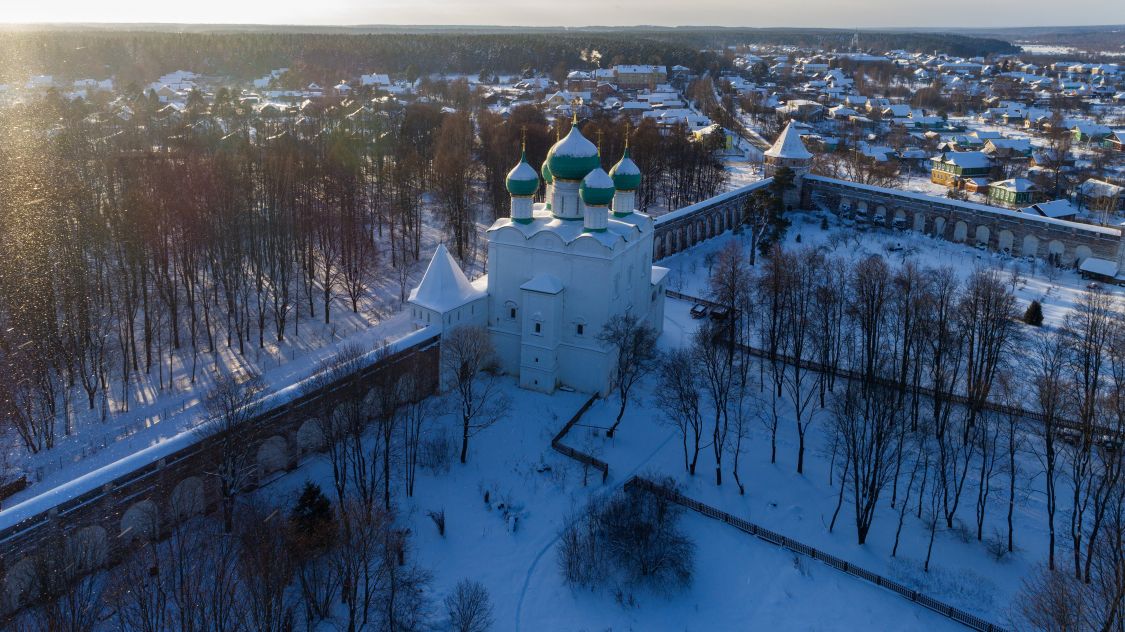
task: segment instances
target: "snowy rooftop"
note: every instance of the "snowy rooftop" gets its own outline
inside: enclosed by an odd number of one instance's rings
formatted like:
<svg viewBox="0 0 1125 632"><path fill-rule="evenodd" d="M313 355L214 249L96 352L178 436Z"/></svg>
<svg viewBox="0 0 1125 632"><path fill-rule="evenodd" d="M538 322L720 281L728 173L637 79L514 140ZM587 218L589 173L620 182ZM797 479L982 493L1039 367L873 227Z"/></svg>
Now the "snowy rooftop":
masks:
<svg viewBox="0 0 1125 632"><path fill-rule="evenodd" d="M477 288L471 283L443 244L439 244L418 287L412 290L409 297L410 302L439 312L444 312L459 307L479 298L486 296L486 292Z"/></svg>
<svg viewBox="0 0 1125 632"><path fill-rule="evenodd" d="M537 275L519 287L520 289L547 294L557 294L563 291L564 285L562 281L557 277L547 273Z"/></svg>
<svg viewBox="0 0 1125 632"><path fill-rule="evenodd" d="M800 133L804 126L796 125L791 121L786 127L771 148L765 152L765 156L777 158L804 159L811 159L812 155L805 147L800 137Z"/></svg>
<svg viewBox="0 0 1125 632"><path fill-rule="evenodd" d="M949 152L933 158L934 161L958 166L964 168L983 168L991 166L991 161L988 155L978 151L967 151L965 152Z"/></svg>
<svg viewBox="0 0 1125 632"><path fill-rule="evenodd" d="M558 236L567 245L578 239L584 238L596 240L606 247L612 249L619 244L632 241L640 237L640 228L625 218L610 217L606 231L586 231L581 220L566 220L557 218L548 211L536 209L531 222L525 223L515 222L506 217L498 219L487 231L491 233L506 227L514 228L523 233L527 240L540 233L549 232Z"/></svg>
<svg viewBox="0 0 1125 632"><path fill-rule="evenodd" d="M1074 216L1078 210L1067 200L1061 199L1038 203L1019 209L1019 212L1034 214L1054 218L1062 218Z"/></svg>
<svg viewBox="0 0 1125 632"><path fill-rule="evenodd" d="M1107 277L1116 277L1118 270L1116 262L1106 260L1094 257L1087 257L1080 266L1080 271Z"/></svg>

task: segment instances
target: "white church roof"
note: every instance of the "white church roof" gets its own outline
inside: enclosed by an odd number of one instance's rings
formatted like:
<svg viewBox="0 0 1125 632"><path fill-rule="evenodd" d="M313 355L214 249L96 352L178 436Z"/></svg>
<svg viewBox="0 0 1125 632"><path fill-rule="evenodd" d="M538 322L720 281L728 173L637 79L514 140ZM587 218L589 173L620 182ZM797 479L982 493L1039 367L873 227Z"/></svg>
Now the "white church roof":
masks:
<svg viewBox="0 0 1125 632"><path fill-rule="evenodd" d="M765 156L776 158L805 159L812 159L812 154L806 149L800 136L800 132L803 126L796 125L791 120L770 149L765 152Z"/></svg>
<svg viewBox="0 0 1125 632"><path fill-rule="evenodd" d="M536 276L520 286L520 289L547 294L559 294L564 288L564 283L557 277L547 273L536 275Z"/></svg>
<svg viewBox="0 0 1125 632"><path fill-rule="evenodd" d="M622 218L610 217L605 231L586 231L582 222L565 220L556 218L548 211L535 209L532 222L526 223L514 222L508 217L499 217L488 230L490 234L504 228L515 229L522 233L525 239L531 239L537 234L547 232L555 234L565 244L570 244L579 239L592 239L612 250L622 243L633 241L641 236L641 230L637 224L646 216L635 213Z"/></svg>
<svg viewBox="0 0 1125 632"><path fill-rule="evenodd" d="M486 291L476 287L471 283L443 244L439 244L419 285L410 292L409 302L439 312L446 312L488 295Z"/></svg>

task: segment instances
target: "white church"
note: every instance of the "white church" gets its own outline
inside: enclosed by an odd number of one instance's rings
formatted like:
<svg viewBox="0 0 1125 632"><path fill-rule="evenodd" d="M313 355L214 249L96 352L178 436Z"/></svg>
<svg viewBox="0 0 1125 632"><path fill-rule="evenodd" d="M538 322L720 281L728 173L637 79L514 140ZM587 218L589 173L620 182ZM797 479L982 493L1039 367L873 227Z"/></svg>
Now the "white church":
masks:
<svg viewBox="0 0 1125 632"><path fill-rule="evenodd" d="M661 332L663 327L666 268L653 266L653 219L635 210L635 195L642 175L627 151L608 174L602 167L598 148L582 135L576 124L551 148L541 169L546 202L534 203L541 177L523 156L505 180L511 197L511 216L497 220L487 231L488 253L487 274L471 282L444 246L438 247L418 287L409 294L411 314L417 327L436 327L440 333L468 324L487 327L504 372L518 376L521 387L549 393L561 386L584 392L607 394L616 355L596 340L604 325L616 316L631 313Z"/></svg>

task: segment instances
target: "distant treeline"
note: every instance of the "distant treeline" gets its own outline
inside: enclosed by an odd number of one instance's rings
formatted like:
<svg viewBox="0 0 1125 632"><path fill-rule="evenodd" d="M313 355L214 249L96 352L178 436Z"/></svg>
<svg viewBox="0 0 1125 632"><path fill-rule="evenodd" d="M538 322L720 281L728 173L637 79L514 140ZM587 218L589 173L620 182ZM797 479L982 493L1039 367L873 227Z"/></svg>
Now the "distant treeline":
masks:
<svg viewBox="0 0 1125 632"><path fill-rule="evenodd" d="M21 81L31 74L51 74L67 78L116 76L120 86L151 81L165 73L179 69L245 80L282 66L301 70L300 75L332 82L362 72L388 72L412 77L433 72L472 73L554 72L560 67L577 68L624 63L681 64L698 70L722 68L726 63L721 57L699 51L741 44L783 44L828 50L843 49L850 44L853 32L841 30L758 29L581 29L486 33L472 32L367 33L339 32L299 33L274 31L222 32L162 32L154 30L110 31L92 28L67 30L9 31L0 38L0 81ZM967 56L1014 52L1019 49L1004 41L945 34L863 32L860 45L869 50L905 49L929 52L938 51Z"/></svg>

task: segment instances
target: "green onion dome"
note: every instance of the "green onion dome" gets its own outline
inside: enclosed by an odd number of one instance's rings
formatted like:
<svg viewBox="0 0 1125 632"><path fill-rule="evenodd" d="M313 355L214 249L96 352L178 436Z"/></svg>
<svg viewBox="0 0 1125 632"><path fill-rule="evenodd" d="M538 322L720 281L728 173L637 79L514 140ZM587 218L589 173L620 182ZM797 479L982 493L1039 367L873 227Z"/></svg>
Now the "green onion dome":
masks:
<svg viewBox="0 0 1125 632"><path fill-rule="evenodd" d="M543 180L545 184L553 184L553 175L550 170L549 164L550 153L547 159L543 163L541 167L541 172Z"/></svg>
<svg viewBox="0 0 1125 632"><path fill-rule="evenodd" d="M525 154L521 153L520 162L507 174L506 181L506 185L507 189L511 195L527 197L534 195L538 189L539 185L539 177L535 170L526 160Z"/></svg>
<svg viewBox="0 0 1125 632"><path fill-rule="evenodd" d="M635 162L631 158L627 146L621 159L617 164L613 166L609 173L613 180L616 189L623 191L634 191L639 188L641 180L641 173Z"/></svg>
<svg viewBox="0 0 1125 632"><path fill-rule="evenodd" d="M597 167L586 175L582 182L579 192L584 203L588 206L608 206L615 194L614 182L601 167Z"/></svg>
<svg viewBox="0 0 1125 632"><path fill-rule="evenodd" d="M547 163L553 178L578 181L583 179L590 172L600 166L598 151L594 144L584 137L576 125L572 125L569 133L552 147L549 153Z"/></svg>

